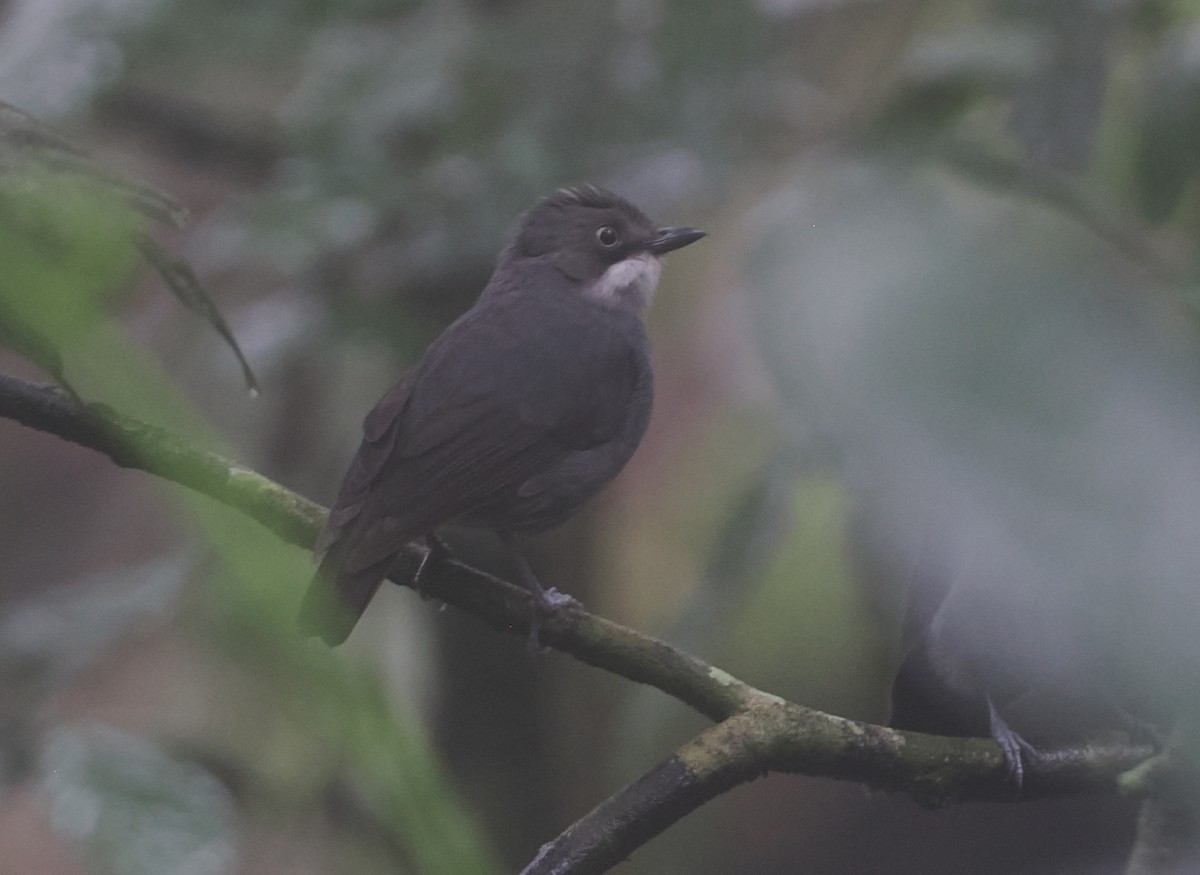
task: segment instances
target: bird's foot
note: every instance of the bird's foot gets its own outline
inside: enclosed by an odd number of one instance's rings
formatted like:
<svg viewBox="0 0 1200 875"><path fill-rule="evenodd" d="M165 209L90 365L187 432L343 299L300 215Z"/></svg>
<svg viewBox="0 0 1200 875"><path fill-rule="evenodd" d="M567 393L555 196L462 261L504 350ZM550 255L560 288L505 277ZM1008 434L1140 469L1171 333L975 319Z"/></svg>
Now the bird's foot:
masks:
<svg viewBox="0 0 1200 875"><path fill-rule="evenodd" d="M527 645L528 649L532 652L539 652L543 650L540 639L540 632L543 619L553 616L566 609L582 609L584 605L575 598L552 587L545 589L539 588L530 592L533 596L532 609Z"/></svg>
<svg viewBox="0 0 1200 875"><path fill-rule="evenodd" d="M543 613L550 614L568 608L574 608L578 609L583 607L582 603L569 594L560 591L552 586L540 593L537 599L537 606Z"/></svg>
<svg viewBox="0 0 1200 875"><path fill-rule="evenodd" d="M1023 783L1025 761L1034 762L1039 758L1037 749L1014 731L1000 715L989 697L987 701L991 737L999 744L1002 749L1005 761L1007 775L1019 792Z"/></svg>
<svg viewBox="0 0 1200 875"><path fill-rule="evenodd" d="M582 604L572 597L552 587L548 588L543 587L517 544L512 532L505 530L497 530L497 534L509 550L519 573L522 584L532 597L528 642L529 651L536 652L542 650L540 634L543 619L553 616L565 609L572 608L583 608Z"/></svg>
<svg viewBox="0 0 1200 875"><path fill-rule="evenodd" d="M429 597L425 583L426 579L425 575L431 562L439 562L449 558L452 554L448 546L433 531L424 535L426 549L412 578L412 585L423 600Z"/></svg>

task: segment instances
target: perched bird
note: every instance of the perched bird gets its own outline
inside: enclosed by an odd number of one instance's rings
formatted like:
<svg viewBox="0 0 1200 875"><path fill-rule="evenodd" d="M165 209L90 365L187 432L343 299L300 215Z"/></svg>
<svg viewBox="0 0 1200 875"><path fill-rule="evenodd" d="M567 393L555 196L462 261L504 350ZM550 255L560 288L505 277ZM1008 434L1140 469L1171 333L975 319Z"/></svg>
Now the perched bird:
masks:
<svg viewBox="0 0 1200 875"><path fill-rule="evenodd" d="M334 646L345 640L400 553L413 538L425 537L432 553L437 550L436 528L453 521L494 530L509 548L535 603L531 635L536 639L538 619L572 601L553 589L544 590L516 547L514 533L544 530L562 523L617 475L632 456L647 427L652 403L652 370L642 316L661 275L659 257L705 236L699 229L660 227L630 202L605 190L589 186L560 190L538 202L523 218L477 303L434 341L417 364L388 391L364 420L362 443L348 471L316 549L322 561L300 608L300 628Z"/></svg>
<svg viewBox="0 0 1200 875"><path fill-rule="evenodd" d="M1074 630L1049 609L1042 615L978 589L971 580L948 580L927 568L911 585L904 626L905 654L892 684L889 725L898 729L961 737L990 737L1001 746L1008 776L1020 790L1026 767L1039 759L1039 746L1073 744L1086 737L1118 731L1137 741L1161 746L1171 716L1144 696L1121 686L1113 676L1075 654L1087 654L1071 640ZM1038 647L1004 649L1004 638L1034 642Z"/></svg>
<svg viewBox="0 0 1200 875"><path fill-rule="evenodd" d="M950 581L928 573L911 588L904 626L906 652L892 684L890 727L932 734L965 737L992 737L1002 748L1008 774L1019 789L1022 783L1026 760L1037 757L1037 751L1009 721L1009 709L1027 695L1037 692L1036 679L996 659L975 658L971 647L960 639L964 624L954 622L956 602L969 599L972 593L956 591ZM978 615L990 622L996 619L999 609L988 610L978 605L967 605L967 617ZM1070 685L1063 683L1059 690L1060 694ZM1056 700L1061 704L1065 696L1059 695Z"/></svg>

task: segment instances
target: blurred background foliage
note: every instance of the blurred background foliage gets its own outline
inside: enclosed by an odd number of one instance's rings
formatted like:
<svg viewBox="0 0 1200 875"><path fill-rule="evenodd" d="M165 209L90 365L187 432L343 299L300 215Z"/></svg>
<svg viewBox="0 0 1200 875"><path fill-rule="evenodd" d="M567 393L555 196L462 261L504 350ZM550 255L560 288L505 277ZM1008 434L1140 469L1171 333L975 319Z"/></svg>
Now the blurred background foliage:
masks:
<svg viewBox="0 0 1200 875"><path fill-rule="evenodd" d="M515 216L554 186L589 180L621 191L662 221L707 228L709 240L670 259L651 318L659 386L652 431L627 472L577 520L538 541L537 567L596 611L667 639L772 692L847 716L882 721L898 653L898 604L915 566L971 566L985 586L1021 576L1055 619L1088 613L1111 669L1169 702L1181 689L1155 673L1165 663L1200 668L1191 635L1198 503L1196 322L1200 208L1200 4L1191 0L458 0L212 0L0 0L0 99L45 121L108 172L167 191L193 215L187 230L143 227L136 206L90 200L0 136L0 326L0 370L32 378L61 372L80 394L161 423L326 503L333 495L369 405L480 290ZM244 519L71 446L10 425L0 428L0 601L0 857L14 872L101 873L515 872L546 840L703 725L679 704L495 633L406 591L383 591L350 643L335 654L296 638L291 622L312 563ZM627 872L1119 872L1134 829L1130 803L1106 799L930 811L833 782L773 777L720 798L633 856ZM219 336L179 310L128 240L140 232L191 264L257 371L263 394L252 399ZM450 542L466 559L509 572L488 536L461 531ZM1126 604L1130 580L1152 582L1133 622L1091 604ZM49 250L29 244L39 222L60 236Z"/></svg>

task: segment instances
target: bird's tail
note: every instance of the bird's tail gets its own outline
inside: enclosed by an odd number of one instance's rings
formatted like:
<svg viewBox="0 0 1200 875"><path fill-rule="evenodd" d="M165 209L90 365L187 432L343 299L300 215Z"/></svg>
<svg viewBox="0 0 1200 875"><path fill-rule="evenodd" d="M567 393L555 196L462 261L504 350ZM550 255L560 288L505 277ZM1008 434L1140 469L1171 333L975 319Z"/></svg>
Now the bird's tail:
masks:
<svg viewBox="0 0 1200 875"><path fill-rule="evenodd" d="M395 557L390 556L379 562L365 568L348 571L344 569L345 540L334 543L325 554L308 588L301 605L297 621L301 632L307 636L319 636L331 647L344 643L386 576L388 570Z"/></svg>

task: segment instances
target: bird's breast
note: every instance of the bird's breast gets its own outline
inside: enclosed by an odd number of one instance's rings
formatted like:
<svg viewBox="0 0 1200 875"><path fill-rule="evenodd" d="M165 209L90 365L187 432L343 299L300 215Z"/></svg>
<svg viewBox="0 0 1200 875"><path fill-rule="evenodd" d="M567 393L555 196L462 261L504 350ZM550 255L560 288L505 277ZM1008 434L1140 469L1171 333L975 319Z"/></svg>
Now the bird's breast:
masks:
<svg viewBox="0 0 1200 875"><path fill-rule="evenodd" d="M661 272L661 261L649 252L641 252L630 256L609 266L599 278L589 283L584 292L585 296L606 305L615 306L632 303L640 310L647 307L657 287Z"/></svg>
<svg viewBox="0 0 1200 875"><path fill-rule="evenodd" d="M647 360L629 392L621 397L594 397L593 404L619 404L619 413L615 430L604 440L585 447L569 448L565 445L550 464L518 485L513 493L485 511L482 516L492 527L534 531L551 528L562 523L612 481L631 459L647 429L652 407L653 389L652 372Z"/></svg>

